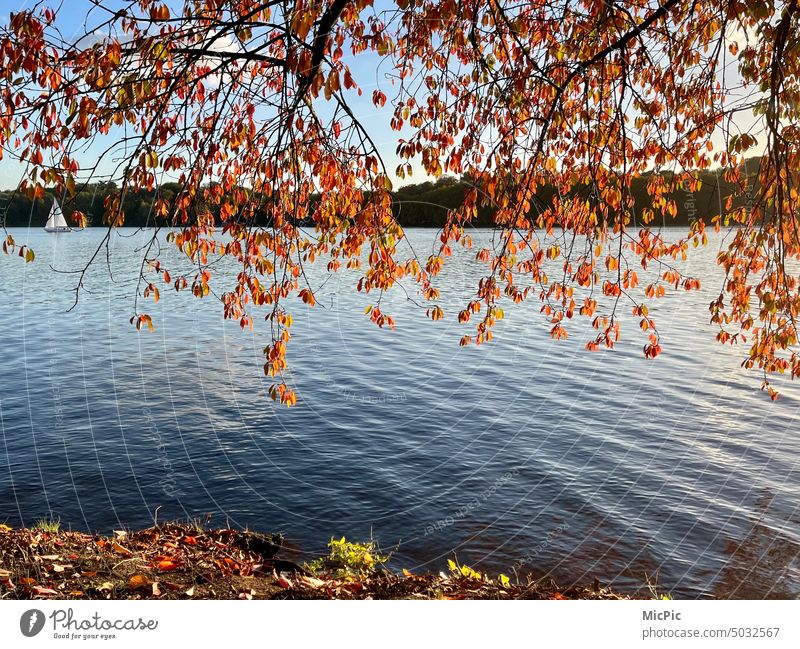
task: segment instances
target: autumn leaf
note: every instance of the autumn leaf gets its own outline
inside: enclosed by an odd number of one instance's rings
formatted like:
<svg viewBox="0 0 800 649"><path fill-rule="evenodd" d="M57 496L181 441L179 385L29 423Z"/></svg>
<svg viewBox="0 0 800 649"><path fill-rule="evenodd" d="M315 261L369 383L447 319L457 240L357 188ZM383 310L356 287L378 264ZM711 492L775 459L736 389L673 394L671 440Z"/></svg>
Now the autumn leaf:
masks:
<svg viewBox="0 0 800 649"><path fill-rule="evenodd" d="M133 216L156 230L166 226L168 247L192 267L191 295L220 298L223 316L248 330L265 317L264 372L275 379L268 394L289 408L299 401L288 383L289 306L295 297L312 307L318 298L306 283L309 267L324 259L323 272L358 271L356 290L377 295L366 312L376 327L394 329L394 318L383 310L382 296L393 290L430 301L420 309L433 321L444 317L436 279L478 225L492 228L493 236L473 257L479 268L461 304L451 308L463 330L452 339L463 347L491 343L505 305L534 301L553 339L570 340L581 316L597 330L587 349L613 348L620 335L618 314L677 290L700 290L699 278L686 277L683 264L695 248L706 244L705 222L732 230L716 260L726 280L709 307L714 339L727 344L742 341L743 366L765 374L800 378L799 332L800 284L791 264L798 258L800 78L796 3L712 2L540 3L531 11L504 0L460 6L440 0L399 3L387 25L352 3L296 3L278 11L251 1L203 3L203 21L197 22L197 3L141 0L105 17L102 41L88 48L80 37L69 38L51 10L37 7L16 11L0 34L0 50L8 79L0 87L0 153L21 159L19 193L36 202L63 195L118 228ZM406 245L403 219L416 208L394 189L386 162L396 157L396 176L421 175L445 201L422 259ZM395 70L398 82L371 92L374 120L358 120L360 85L377 63ZM630 326L646 358L659 356L657 319L645 315ZM122 150L120 187L77 182L108 166ZM155 275L141 278L147 298L161 299L154 283L159 272L177 292L191 283L153 266ZM753 98L762 135L736 124ZM32 263L36 255L7 236L2 250ZM97 138L104 141L90 167L81 168L83 146ZM160 243L141 248L143 268L162 252ZM236 39L236 51L221 52L215 33ZM699 194L708 182L721 189L707 206ZM683 224L674 241L664 239L661 224ZM149 314L131 318L138 331L155 328ZM731 40L731 25L749 34L747 45ZM726 53L736 58L737 75L725 75ZM749 169L744 156L755 154L768 162ZM85 228L86 215L75 209L71 221ZM766 381L762 387L772 398L778 391Z"/></svg>
<svg viewBox="0 0 800 649"><path fill-rule="evenodd" d="M79 228L83 228L87 227L87 218L85 213L77 210L76 210L71 213L71 218L74 224Z"/></svg>
<svg viewBox="0 0 800 649"><path fill-rule="evenodd" d="M54 597L60 595L57 591L53 589L40 586L34 586L30 589L34 595L38 597Z"/></svg>
<svg viewBox="0 0 800 649"><path fill-rule="evenodd" d="M169 559L165 559L157 562L156 566L159 570L164 571L169 571L177 569L181 565L180 561Z"/></svg>
<svg viewBox="0 0 800 649"><path fill-rule="evenodd" d="M124 556L132 556L132 552L126 548L116 541L112 541L111 546L113 551Z"/></svg>
<svg viewBox="0 0 800 649"><path fill-rule="evenodd" d="M285 589L293 588L293 583L288 579L281 574L273 572L273 577L278 585Z"/></svg>
<svg viewBox="0 0 800 649"><path fill-rule="evenodd" d="M298 576L298 582L310 587L315 588L321 588L325 586L325 581L314 577L303 575Z"/></svg>
<svg viewBox="0 0 800 649"><path fill-rule="evenodd" d="M140 574L134 574L128 579L127 586L132 590L136 590L146 588L150 586L153 582L147 576Z"/></svg>

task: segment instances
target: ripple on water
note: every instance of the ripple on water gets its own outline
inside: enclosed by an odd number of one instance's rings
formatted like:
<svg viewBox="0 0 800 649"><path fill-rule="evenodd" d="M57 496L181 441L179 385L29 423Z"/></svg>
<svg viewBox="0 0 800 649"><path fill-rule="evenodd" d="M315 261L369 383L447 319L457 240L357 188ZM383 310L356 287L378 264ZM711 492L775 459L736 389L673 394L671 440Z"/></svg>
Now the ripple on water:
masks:
<svg viewBox="0 0 800 649"><path fill-rule="evenodd" d="M331 535L377 538L405 566L441 569L452 555L495 572L515 566L568 581L598 578L634 589L656 574L660 589L691 597L795 597L800 594L800 474L796 384L785 384L783 400L773 404L758 391L758 377L739 368L743 349L716 346L708 319L709 290L666 298L650 310L659 324L664 354L654 362L643 359L636 321L627 322L616 350L589 354L582 344L594 335L587 323L574 323L570 342L553 342L535 304L508 306L492 345L459 349L458 340L465 331L451 316L463 306L482 271L469 255L453 257L440 279L447 319L432 323L399 290L386 295L382 306L397 318L395 332L375 329L362 314L373 297L353 293L356 274L338 275L325 286L313 311L298 304L288 358L301 401L290 412L276 407L267 396L261 356L266 331L240 332L234 323L221 322L219 304L167 292L151 311L158 328L155 335L138 335L127 323L136 278L135 249L141 238L113 238L114 282L99 268L86 279L91 290L70 313L72 276L45 272L50 262L62 269L75 267L102 235L94 230L55 240L35 230L26 234L37 253L37 265L7 264L0 326L5 334L0 377L0 520L29 524L52 512L64 526L91 530L150 524L157 507L161 518L212 515L212 522L283 531L303 551L320 551ZM690 261L694 275L712 279L714 242ZM433 232L408 233L418 251ZM321 284L320 267L307 268L311 282ZM475 232L476 245L491 233ZM165 262L180 263L168 249Z"/></svg>

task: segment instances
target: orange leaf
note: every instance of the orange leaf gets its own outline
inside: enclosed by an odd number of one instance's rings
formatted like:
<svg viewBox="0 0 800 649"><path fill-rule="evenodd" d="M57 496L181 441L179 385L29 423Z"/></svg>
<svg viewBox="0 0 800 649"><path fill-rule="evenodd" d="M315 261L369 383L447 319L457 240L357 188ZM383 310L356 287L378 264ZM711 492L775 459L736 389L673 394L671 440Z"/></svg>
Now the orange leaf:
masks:
<svg viewBox="0 0 800 649"><path fill-rule="evenodd" d="M132 552L114 540L111 544L113 550L117 553L126 556L131 556Z"/></svg>
<svg viewBox="0 0 800 649"><path fill-rule="evenodd" d="M144 575L140 574L135 574L130 577L128 581L128 587L132 590L136 590L148 587L152 582L149 578Z"/></svg>

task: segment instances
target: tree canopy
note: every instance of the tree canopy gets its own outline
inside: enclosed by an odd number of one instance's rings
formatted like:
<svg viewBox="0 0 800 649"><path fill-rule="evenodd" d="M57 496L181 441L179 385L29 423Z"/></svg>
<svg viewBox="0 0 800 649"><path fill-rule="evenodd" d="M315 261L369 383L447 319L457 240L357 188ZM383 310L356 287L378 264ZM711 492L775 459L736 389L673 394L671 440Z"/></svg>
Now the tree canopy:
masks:
<svg viewBox="0 0 800 649"><path fill-rule="evenodd" d="M109 228L127 223L132 196L150 195L155 223L170 225L169 241L194 262L195 275L173 277L150 247L138 291L157 300L162 283L208 297L215 258L234 257L243 269L221 296L225 316L251 327L256 309L265 311L272 337L265 349L265 372L275 378L271 396L291 406L297 397L282 379L292 320L286 299L294 294L313 307L315 296L302 265L324 258L330 273L344 267L360 269L359 290L378 294L368 316L379 326L394 326L393 317L382 310L380 296L404 278L414 278L434 320L444 316L436 277L456 245L472 246L469 228L487 219L498 231L491 247L473 251L485 268L471 300L453 317L472 326L461 345L487 343L502 312L500 301L538 299L554 338L566 338L570 319L587 316L596 330L588 349L616 344L623 309L634 313L645 336L644 355L655 358L662 348L647 304L671 289L698 289L700 279L683 275L678 262L706 239L706 227L732 227L734 232L718 259L727 279L709 309L721 343L748 343L745 366L760 369L771 396L770 373L800 374L797 347L800 141L800 9L797 1L708 0L614 1L401 0L382 6L366 0L185 0L182 8L153 0L91 3L91 32L66 39L59 27L59 13L70 9L40 1L12 15L0 31L0 152L24 163L19 191L30 199L79 194L104 159L123 150L115 191L104 192L102 220ZM434 180L453 175L451 194L432 253L424 259L407 253L393 183L421 172ZM669 242L656 227L679 215L679 193L696 195L713 167L728 189L716 211L697 207L683 236ZM385 124L365 120L358 60L380 65L379 84L366 95ZM393 137L399 164L390 170L380 141ZM152 318L138 307L131 322L152 329ZM8 235L3 250L34 259ZM94 163L80 165L89 144L102 149ZM75 224L85 223L85 211L70 213ZM744 166L745 156L755 156L757 165Z"/></svg>

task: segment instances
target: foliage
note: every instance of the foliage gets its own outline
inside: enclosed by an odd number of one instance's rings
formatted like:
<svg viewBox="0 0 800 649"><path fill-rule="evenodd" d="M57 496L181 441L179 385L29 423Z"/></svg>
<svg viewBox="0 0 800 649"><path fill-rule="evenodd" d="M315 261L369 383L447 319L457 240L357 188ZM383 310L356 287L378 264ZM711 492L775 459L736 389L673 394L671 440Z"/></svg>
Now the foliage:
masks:
<svg viewBox="0 0 800 649"><path fill-rule="evenodd" d="M488 574L480 572L469 566L460 563L456 560L449 558L447 562L452 578L457 579L473 580L491 584L495 583ZM502 573L498 575L496 582L501 588L507 589L511 588L511 579L506 575Z"/></svg>
<svg viewBox="0 0 800 649"><path fill-rule="evenodd" d="M448 566L451 572L461 577L471 579L481 580L485 577L481 573L466 565L462 565L451 559L448 559Z"/></svg>
<svg viewBox="0 0 800 649"><path fill-rule="evenodd" d="M376 542L371 540L361 543L347 541L345 537L338 539L332 538L328 545L330 551L328 556L318 558L306 565L311 572L324 574L339 578L350 576L365 576L375 572L390 559L389 555L382 555Z"/></svg>
<svg viewBox="0 0 800 649"><path fill-rule="evenodd" d="M487 580L477 582L458 575L379 571L356 575L346 572L340 579L330 575L308 576L299 566L278 556L279 546L254 548L253 539L279 539L275 536L229 529L208 529L177 523L167 523L144 530L115 531L113 536L91 535L73 531L44 534L35 530L16 529L0 524L0 599L170 599L424 599L625 599L629 598L606 587L572 586L562 589L550 579L538 580L529 575L523 581L515 583Z"/></svg>
<svg viewBox="0 0 800 649"><path fill-rule="evenodd" d="M19 190L32 199L43 199L47 190L71 197L96 166L80 170L78 153L100 136L124 146L127 152L117 170L119 190L104 197L102 223L121 226L131 217L130 196L158 190L151 217L174 226L168 241L194 262L195 272L174 276L157 258L158 245L146 246L137 296L159 298L159 282L202 298L218 295L225 316L252 327L256 310L265 314L269 329L264 370L274 381L269 394L289 406L297 399L284 377L291 324L290 295L311 307L317 301L303 267L318 260L332 273L343 267L360 270L358 290L379 294L367 316L380 327L394 327L394 318L381 308L381 296L403 278L413 278L432 318L453 317L473 330L461 337L461 345L490 342L504 302L537 299L554 339L567 338L570 320L587 317L595 330L585 346L592 350L616 345L625 309L639 320L645 357L655 358L662 347L649 307L669 289L697 290L701 283L678 267L694 246L706 244L706 227L729 223L734 229L718 259L727 278L709 308L719 342L746 345L745 368L760 368L771 396L770 373L800 374L796 320L800 307L800 282L794 265L800 256L800 50L796 46L800 12L797 0L684 0L545 2L402 0L380 10L369 0L262 2L254 0L184 0L183 7L154 0L138 0L86 23L90 33L66 42L46 1L14 13L0 31L0 152L26 164ZM405 243L392 195L392 175L404 179L420 169L430 178L467 177L466 187L444 181L444 220L430 256L419 258ZM489 214L498 231L491 245L474 252L484 269L472 297L458 313L443 313L436 278L456 245L471 247L469 228ZM377 56L386 75L369 97L395 134L400 165L388 170L375 134L360 121L357 98L364 93L347 61ZM675 193L694 196L714 164L733 193L723 198L716 217L700 212L678 241L667 241L657 227L679 215ZM234 285L217 292L209 288L219 257L232 257L243 268ZM755 182L742 164L746 155L759 156ZM752 112L757 128L738 132L738 118ZM140 329L154 324L138 307L131 321ZM647 204L638 203L633 188L646 177ZM85 211L73 209L72 222L86 223ZM18 250L12 237L6 239L5 252ZM171 180L178 183L171 193L159 191Z"/></svg>

